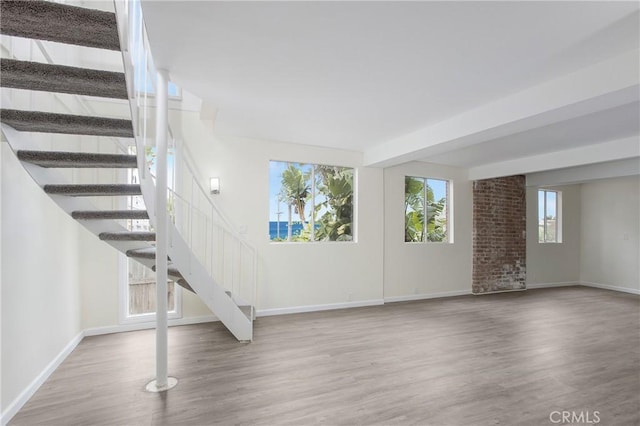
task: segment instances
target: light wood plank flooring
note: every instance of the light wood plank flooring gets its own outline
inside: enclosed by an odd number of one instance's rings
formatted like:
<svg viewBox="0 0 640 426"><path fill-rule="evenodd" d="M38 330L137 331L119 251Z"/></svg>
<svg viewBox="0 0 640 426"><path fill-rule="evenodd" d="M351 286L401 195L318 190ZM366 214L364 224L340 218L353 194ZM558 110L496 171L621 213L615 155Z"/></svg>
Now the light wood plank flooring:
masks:
<svg viewBox="0 0 640 426"><path fill-rule="evenodd" d="M598 412L601 425L640 425L640 297L584 287L569 287L483 296L469 296L327 312L258 318L253 344L240 344L218 323L178 327L170 329L170 373L180 379L177 388L161 395L143 392L144 384L153 377L154 331L134 332L86 338L11 422L15 425L88 425L107 424L130 425L211 425L216 424L305 425L309 424L346 425L382 424L391 425L548 425L551 411Z"/></svg>

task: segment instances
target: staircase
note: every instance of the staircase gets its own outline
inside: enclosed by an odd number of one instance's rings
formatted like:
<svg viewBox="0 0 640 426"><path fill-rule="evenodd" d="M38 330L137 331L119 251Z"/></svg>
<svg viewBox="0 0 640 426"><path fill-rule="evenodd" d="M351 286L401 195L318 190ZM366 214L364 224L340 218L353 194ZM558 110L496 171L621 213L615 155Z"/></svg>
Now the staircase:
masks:
<svg viewBox="0 0 640 426"><path fill-rule="evenodd" d="M66 212L100 239L131 258L150 268L155 269L155 232L130 232L121 222L128 220L148 220L154 224L155 189L145 156L125 153L73 152L42 150L33 139L34 133L93 136L103 138L118 138L136 145L138 154L144 152L144 136L135 130L135 124L132 120L115 118L12 109L10 100L3 97L0 119L2 130L14 153L38 185ZM1 0L0 33L10 36L110 50L120 51L121 47L117 18L113 13L42 1L13 1ZM5 88L117 99L134 100L134 76L129 74L20 60L3 57L0 62L0 85ZM187 243L173 223L169 230L170 240L168 274L177 284L198 295L239 341L252 341L253 306L243 301L241 305L224 283L214 279L211 272ZM64 169L137 169L141 183L133 184L118 181L107 183L85 183L70 181L60 172ZM100 209L96 207L95 197L127 197L142 195L148 210L132 210ZM123 54L126 69L127 56Z"/></svg>

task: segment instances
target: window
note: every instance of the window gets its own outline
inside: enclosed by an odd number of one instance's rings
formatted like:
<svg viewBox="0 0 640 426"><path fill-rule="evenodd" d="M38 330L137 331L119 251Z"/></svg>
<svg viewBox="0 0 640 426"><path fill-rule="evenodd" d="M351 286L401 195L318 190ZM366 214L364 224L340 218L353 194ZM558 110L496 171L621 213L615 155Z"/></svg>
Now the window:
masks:
<svg viewBox="0 0 640 426"><path fill-rule="evenodd" d="M168 99L173 100L182 100L182 93L181 88L174 84L173 82L169 81L168 84L168 89L167 96L168 94ZM147 81L144 90L148 96L155 96L155 89L150 81Z"/></svg>
<svg viewBox="0 0 640 426"><path fill-rule="evenodd" d="M156 309L156 274L149 268L130 258L121 255L120 268L121 280L120 309L121 323L132 323L154 321ZM169 318L181 318L181 289L175 282L169 279L167 283L167 302ZM129 219L123 224L128 230L136 232L154 231L148 219ZM126 200L126 209L133 210L147 210L142 196L128 196ZM168 155L168 183L170 188L174 188L175 170L174 163L175 155L174 149L170 149ZM155 172L156 151L155 147L147 147L146 152L147 162L153 176ZM139 183L138 169L128 169L127 174L128 183L135 184ZM129 154L135 154L135 146L129 148Z"/></svg>
<svg viewBox="0 0 640 426"><path fill-rule="evenodd" d="M353 215L354 191L354 169L345 167L271 161L269 178L270 198L269 239L274 242L353 241L354 237Z"/></svg>
<svg viewBox="0 0 640 426"><path fill-rule="evenodd" d="M152 315L156 313L156 274L149 268L131 259L128 259L128 282L127 291L128 295L127 300L127 317L136 317L148 314ZM173 317L179 317L176 299L176 287L174 281L168 279L167 284L167 309L169 314L178 314L169 316Z"/></svg>
<svg viewBox="0 0 640 426"><path fill-rule="evenodd" d="M449 181L445 180L406 176L405 181L405 242L450 242L449 201L450 188Z"/></svg>
<svg viewBox="0 0 640 426"><path fill-rule="evenodd" d="M561 191L538 190L538 237L540 243L558 243L562 242L561 222Z"/></svg>

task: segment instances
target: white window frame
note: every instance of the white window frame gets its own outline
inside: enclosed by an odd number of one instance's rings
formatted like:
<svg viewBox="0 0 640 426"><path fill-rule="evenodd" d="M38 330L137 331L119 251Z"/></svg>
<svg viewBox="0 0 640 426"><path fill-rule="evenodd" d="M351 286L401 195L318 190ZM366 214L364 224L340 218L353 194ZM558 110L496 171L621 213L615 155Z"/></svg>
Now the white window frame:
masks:
<svg viewBox="0 0 640 426"><path fill-rule="evenodd" d="M543 230L542 239L541 241L538 230L538 243L543 244L560 244L563 242L562 233L562 191L551 189L539 188L537 192L537 201L539 205L540 193L543 193L543 205L542 207L543 215L542 219L543 223ZM547 193L551 193L551 192L556 194L556 239L547 241ZM539 227L541 219L538 214L537 226ZM538 204L538 212L539 212L540 207Z"/></svg>
<svg viewBox="0 0 640 426"><path fill-rule="evenodd" d="M426 213L427 189L427 180L437 180L446 182L446 238L442 241L430 241L426 238L422 241L404 241L405 244L454 244L454 205L453 201L454 193L454 180L440 177L432 177L409 175L405 175L403 178L403 186L405 183L407 178L412 178L424 180L424 204L423 208ZM406 225L404 221L406 221L406 216L403 214L403 230ZM403 200L406 195L403 192Z"/></svg>
<svg viewBox="0 0 640 426"><path fill-rule="evenodd" d="M150 323L155 321L156 313L154 312L130 315L129 312L129 290L128 267L129 258L120 252L119 257L119 290L118 294L119 302L119 320L120 324L129 324ZM175 311L168 311L168 319L179 319L183 317L182 312L182 287L174 281L174 293Z"/></svg>
<svg viewBox="0 0 640 426"><path fill-rule="evenodd" d="M156 312L129 315L129 282L128 271L129 259L125 254L119 253L118 260L118 282L118 309L119 325L131 324L154 323L156 316ZM168 319L181 319L183 316L182 291L182 287L174 281L174 298L175 310L168 312ZM126 197L120 197L119 204L119 209L127 209L127 201ZM126 170L121 170L121 179L125 181L129 178ZM175 173L177 176L178 172L176 169Z"/></svg>
<svg viewBox="0 0 640 426"><path fill-rule="evenodd" d="M272 162L296 164L301 164L313 166L318 166L339 167L353 170L353 204L351 228L352 238L350 241L321 241L313 239L309 241L272 241L269 235L268 240L269 244L277 245L300 244L307 244L311 243L312 245L325 244L358 244L358 192L358 168L353 166L345 165L297 161L273 159L269 159L269 164ZM268 213L270 217L272 207L269 202ZM269 184L271 176L269 174L268 180Z"/></svg>

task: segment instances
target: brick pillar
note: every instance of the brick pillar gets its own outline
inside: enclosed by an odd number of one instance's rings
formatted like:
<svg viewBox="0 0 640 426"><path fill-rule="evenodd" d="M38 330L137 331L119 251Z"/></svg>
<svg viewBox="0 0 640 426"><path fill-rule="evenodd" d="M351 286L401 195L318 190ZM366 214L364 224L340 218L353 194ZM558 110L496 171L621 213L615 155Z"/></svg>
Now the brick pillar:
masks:
<svg viewBox="0 0 640 426"><path fill-rule="evenodd" d="M473 188L473 267L472 290L475 294L526 288L526 185L524 175L474 181Z"/></svg>

